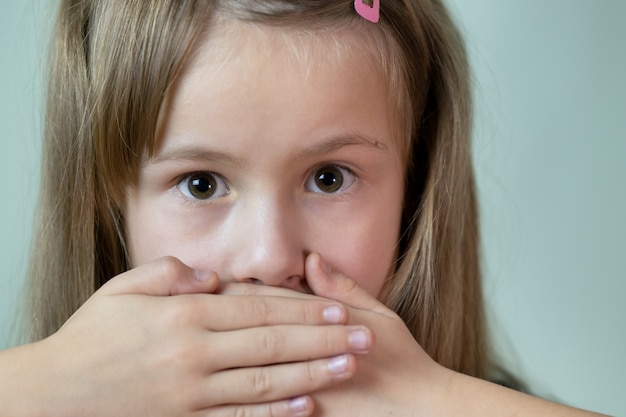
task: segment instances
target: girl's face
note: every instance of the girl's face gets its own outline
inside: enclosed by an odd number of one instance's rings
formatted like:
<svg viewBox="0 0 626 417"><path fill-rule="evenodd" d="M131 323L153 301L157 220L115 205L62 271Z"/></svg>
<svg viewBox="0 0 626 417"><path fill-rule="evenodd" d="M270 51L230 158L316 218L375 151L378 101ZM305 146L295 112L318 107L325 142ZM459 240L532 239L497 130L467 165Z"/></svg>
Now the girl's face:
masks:
<svg viewBox="0 0 626 417"><path fill-rule="evenodd" d="M399 236L404 184L404 168L398 146L384 78L367 46L361 46L357 29L312 36L295 30L264 28L230 21L216 27L189 62L165 101L159 128L158 147L154 156L143 160L137 185L128 189L126 213L129 252L134 266L168 254L197 269L217 271L223 281L248 281L307 291L304 262L307 253L319 252L332 269L346 274L376 297L393 269Z"/></svg>

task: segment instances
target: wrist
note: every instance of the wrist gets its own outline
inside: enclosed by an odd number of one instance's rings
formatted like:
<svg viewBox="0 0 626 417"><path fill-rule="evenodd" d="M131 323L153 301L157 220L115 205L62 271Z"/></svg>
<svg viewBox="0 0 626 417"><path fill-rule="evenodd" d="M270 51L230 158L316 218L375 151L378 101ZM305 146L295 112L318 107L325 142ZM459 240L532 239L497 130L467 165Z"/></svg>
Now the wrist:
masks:
<svg viewBox="0 0 626 417"><path fill-rule="evenodd" d="M0 416L9 415L13 417L47 417L80 415L72 408L72 403L69 399L67 393L73 391L73 387L68 386L69 379L63 375L64 366L55 354L54 335L44 340L19 346L0 353L0 367L3 371L0 377Z"/></svg>

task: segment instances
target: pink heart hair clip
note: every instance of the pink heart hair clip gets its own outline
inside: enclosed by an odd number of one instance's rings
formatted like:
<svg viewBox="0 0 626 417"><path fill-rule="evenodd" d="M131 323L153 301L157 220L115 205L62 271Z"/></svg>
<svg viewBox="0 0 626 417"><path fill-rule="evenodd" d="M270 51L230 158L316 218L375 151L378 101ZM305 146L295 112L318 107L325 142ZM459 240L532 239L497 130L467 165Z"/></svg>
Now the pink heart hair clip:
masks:
<svg viewBox="0 0 626 417"><path fill-rule="evenodd" d="M355 0L354 5L356 12L365 19L376 24L379 20L380 16L380 0Z"/></svg>

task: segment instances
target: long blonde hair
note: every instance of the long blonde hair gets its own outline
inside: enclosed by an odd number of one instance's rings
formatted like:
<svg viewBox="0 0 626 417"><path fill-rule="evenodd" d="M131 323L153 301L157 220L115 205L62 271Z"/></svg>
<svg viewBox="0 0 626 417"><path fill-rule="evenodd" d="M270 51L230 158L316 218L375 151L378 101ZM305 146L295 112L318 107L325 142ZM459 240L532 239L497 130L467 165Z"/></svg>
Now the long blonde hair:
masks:
<svg viewBox="0 0 626 417"><path fill-rule="evenodd" d="M153 149L158 115L167 90L188 55L217 10L239 19L265 24L316 28L359 21L351 0L267 0L260 2L237 0L125 0L63 0L58 17L52 52L44 141L43 174L39 218L30 277L30 340L38 340L55 332L80 305L107 280L129 268L124 246L123 191L137 176L141 156ZM416 339L435 360L452 369L479 377L488 377L489 367L486 348L479 265L477 211L470 153L471 107L468 68L462 40L441 0L382 0L380 21L377 30L390 47L381 53L388 56L400 84L389 91L401 105L409 138L406 142L407 170L405 209L396 274L387 281L382 299L403 318Z"/></svg>

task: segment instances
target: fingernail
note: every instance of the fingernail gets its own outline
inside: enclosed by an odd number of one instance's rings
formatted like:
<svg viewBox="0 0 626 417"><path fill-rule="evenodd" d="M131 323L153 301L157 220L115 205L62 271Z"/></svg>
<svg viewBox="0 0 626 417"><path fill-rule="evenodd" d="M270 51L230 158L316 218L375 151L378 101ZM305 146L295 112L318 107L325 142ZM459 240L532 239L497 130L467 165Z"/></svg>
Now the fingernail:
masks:
<svg viewBox="0 0 626 417"><path fill-rule="evenodd" d="M342 355L331 359L328 364L328 368L331 373L335 375L340 375L346 373L348 369L348 360L346 355Z"/></svg>
<svg viewBox="0 0 626 417"><path fill-rule="evenodd" d="M194 275L196 280L203 282L205 282L209 280L212 274L210 272L198 270L194 270Z"/></svg>
<svg viewBox="0 0 626 417"><path fill-rule="evenodd" d="M343 316L343 312L342 308L336 305L332 305L327 307L323 311L323 317L326 322L332 324L338 324L342 322Z"/></svg>
<svg viewBox="0 0 626 417"><path fill-rule="evenodd" d="M289 401L289 407L292 412L297 413L301 413L308 410L309 406L309 399L306 397L296 397L298 398L294 398Z"/></svg>
<svg viewBox="0 0 626 417"><path fill-rule="evenodd" d="M370 344L370 339L369 335L365 330L361 329L357 329L352 331L349 335L349 343L350 347L358 351L365 351L369 350Z"/></svg>

